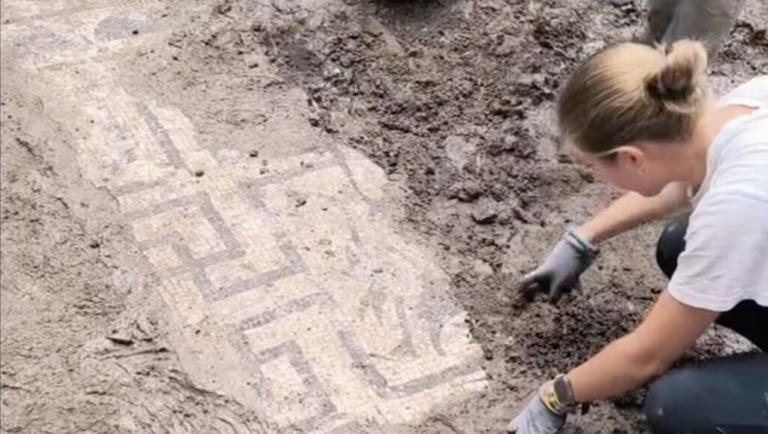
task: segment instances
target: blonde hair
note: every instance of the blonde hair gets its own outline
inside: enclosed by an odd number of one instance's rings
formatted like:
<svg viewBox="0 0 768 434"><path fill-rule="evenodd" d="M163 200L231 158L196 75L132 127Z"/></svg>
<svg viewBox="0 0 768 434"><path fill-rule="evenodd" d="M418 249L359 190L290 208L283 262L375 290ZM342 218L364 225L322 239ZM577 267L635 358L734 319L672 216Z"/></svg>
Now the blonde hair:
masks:
<svg viewBox="0 0 768 434"><path fill-rule="evenodd" d="M664 142L687 139L709 100L710 93L706 78L707 54L701 43L689 40L681 40L669 46L652 47L633 43L622 43L598 52L575 70L561 94L557 109L559 125L563 136L585 152L599 154L636 141Z"/></svg>

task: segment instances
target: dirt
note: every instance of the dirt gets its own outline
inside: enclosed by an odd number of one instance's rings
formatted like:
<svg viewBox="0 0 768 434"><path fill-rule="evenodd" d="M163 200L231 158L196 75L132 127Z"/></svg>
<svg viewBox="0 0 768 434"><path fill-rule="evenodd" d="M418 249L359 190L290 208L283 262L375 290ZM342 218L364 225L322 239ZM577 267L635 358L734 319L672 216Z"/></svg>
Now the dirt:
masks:
<svg viewBox="0 0 768 434"><path fill-rule="evenodd" d="M173 337L164 321L163 304L154 288L157 283L117 212L115 201L104 191L96 189L81 177L68 131L46 116L43 101L32 98L29 86L4 58L2 74L2 212L2 362L0 366L0 391L2 395L2 431L7 433L122 432L271 432L256 414L239 403L195 385L181 367L172 345Z"/></svg>
<svg viewBox="0 0 768 434"><path fill-rule="evenodd" d="M485 351L484 367L494 385L483 397L458 407L444 409L421 426L401 427L397 432L498 432L540 382L579 363L611 340L631 330L666 284L651 258L659 225L649 225L606 244L596 265L585 276L583 293L573 294L556 306L540 303L524 307L516 296L515 285L522 273L532 269L556 241L567 224L582 221L616 194L559 152L552 116L557 91L570 70L588 55L606 44L634 38L641 32L645 13L642 1L459 1L334 1L257 2L229 0L192 19L189 28L174 35L169 45L184 49L157 53L147 63L160 84L172 82L172 76L184 76L185 86L160 92L164 98L195 99L221 96L247 114L249 86L286 89L297 85L304 89L311 114L305 121L366 154L409 190L404 223L426 235L443 254L443 267L452 277L454 295L468 311L472 332ZM714 86L721 91L768 67L767 9L753 1L747 7L712 67ZM642 432L641 391L595 407L570 428L575 432ZM713 330L685 360L742 349L727 331ZM218 116L202 107L186 111L196 124ZM267 117L244 116L238 126L244 130ZM266 80L261 74L276 67L280 74ZM175 62L162 61L174 55Z"/></svg>
<svg viewBox="0 0 768 434"><path fill-rule="evenodd" d="M498 432L541 381L584 360L612 339L630 330L666 284L651 259L659 225L646 226L606 244L598 261L584 277L582 291L567 296L556 306L543 303L522 306L515 292L516 281L545 255L569 223L580 222L616 194L559 152L552 116L557 91L570 69L603 45L636 36L644 18L643 1L404 0L168 1L163 19L182 24L162 48L124 60L135 76L126 83L186 109L206 147L237 149L268 166L269 152L254 148L254 129L280 113L280 95L299 85L312 114L302 121L365 153L408 191L403 223L425 235L442 255L442 265L452 280L453 295L467 311L473 336L482 345L491 386L480 398L442 410L420 425L394 428L392 432ZM44 114L41 102L29 99L25 84L3 81L2 202L3 429L12 432L149 431L160 422L172 432L271 431L239 403L194 386L180 368L156 293L148 290L154 279L122 224L113 199L80 178L67 134ZM716 89L724 89L768 68L767 7L751 0L712 67ZM587 416L575 417L569 432L643 432L640 392L595 406ZM739 350L732 336L715 328L685 360ZM248 91L255 88L276 93L273 112L260 112Z"/></svg>

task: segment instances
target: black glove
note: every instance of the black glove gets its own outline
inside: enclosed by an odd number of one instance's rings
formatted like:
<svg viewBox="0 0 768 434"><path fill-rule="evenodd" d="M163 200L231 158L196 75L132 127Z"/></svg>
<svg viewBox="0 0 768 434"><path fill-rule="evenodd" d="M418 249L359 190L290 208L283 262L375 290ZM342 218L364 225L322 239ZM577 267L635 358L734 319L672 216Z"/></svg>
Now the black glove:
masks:
<svg viewBox="0 0 768 434"><path fill-rule="evenodd" d="M590 243L569 230L548 256L543 264L523 278L520 285L520 289L529 300L533 298L536 292L543 292L548 294L550 301L554 303L559 299L563 292L567 291L578 285L580 276L591 264L599 251Z"/></svg>

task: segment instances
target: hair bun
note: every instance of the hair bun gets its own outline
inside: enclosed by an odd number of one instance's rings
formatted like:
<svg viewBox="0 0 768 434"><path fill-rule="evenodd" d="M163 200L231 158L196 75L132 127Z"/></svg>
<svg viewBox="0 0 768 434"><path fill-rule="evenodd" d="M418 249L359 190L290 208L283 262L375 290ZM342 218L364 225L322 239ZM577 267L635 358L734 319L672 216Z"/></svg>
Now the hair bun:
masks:
<svg viewBox="0 0 768 434"><path fill-rule="evenodd" d="M649 77L645 83L646 90L651 97L665 103L677 106L677 110L682 110L693 93L700 88L699 81L704 75L707 64L707 54L702 44L691 40L680 40L669 46L660 46L659 48L665 55L664 63L659 71Z"/></svg>

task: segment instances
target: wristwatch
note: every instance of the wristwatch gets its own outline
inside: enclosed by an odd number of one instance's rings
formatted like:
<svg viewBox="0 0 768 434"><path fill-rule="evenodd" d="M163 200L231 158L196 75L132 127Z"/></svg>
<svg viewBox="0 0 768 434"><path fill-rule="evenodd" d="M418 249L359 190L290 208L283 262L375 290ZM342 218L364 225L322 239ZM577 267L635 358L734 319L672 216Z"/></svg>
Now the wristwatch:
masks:
<svg viewBox="0 0 768 434"><path fill-rule="evenodd" d="M579 405L575 398L570 382L565 374L558 374L555 379L548 384L552 385L542 392L542 399L546 407L556 414L575 413ZM581 405L582 415L588 410L588 405Z"/></svg>
<svg viewBox="0 0 768 434"><path fill-rule="evenodd" d="M558 374L553 381L553 390L554 394L561 405L566 408L575 407L577 403L575 399L573 391L570 382L565 374Z"/></svg>

